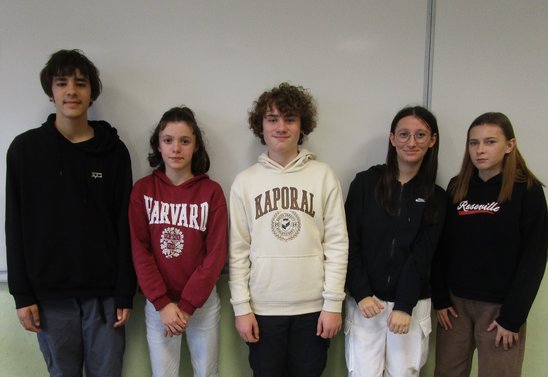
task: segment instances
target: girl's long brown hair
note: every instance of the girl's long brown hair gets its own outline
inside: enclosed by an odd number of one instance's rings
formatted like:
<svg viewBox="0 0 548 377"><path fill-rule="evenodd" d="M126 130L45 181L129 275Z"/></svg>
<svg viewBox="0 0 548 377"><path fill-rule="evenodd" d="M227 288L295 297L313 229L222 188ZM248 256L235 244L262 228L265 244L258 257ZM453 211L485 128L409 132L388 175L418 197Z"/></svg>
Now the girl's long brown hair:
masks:
<svg viewBox="0 0 548 377"><path fill-rule="evenodd" d="M470 132L473 127L488 124L498 126L502 131L507 141L515 138L513 127L508 117L502 113L498 112L488 112L479 116L473 121L468 130L464 156L460 172L452 182L448 190L455 204L463 200L467 195L470 181L476 169L473 164L468 149ZM503 160L502 175L502 183L497 202L501 203L511 199L514 185L514 183L522 183L526 182L529 189L534 183L543 185L527 167L524 159L519 151L516 143L513 150L505 155Z"/></svg>

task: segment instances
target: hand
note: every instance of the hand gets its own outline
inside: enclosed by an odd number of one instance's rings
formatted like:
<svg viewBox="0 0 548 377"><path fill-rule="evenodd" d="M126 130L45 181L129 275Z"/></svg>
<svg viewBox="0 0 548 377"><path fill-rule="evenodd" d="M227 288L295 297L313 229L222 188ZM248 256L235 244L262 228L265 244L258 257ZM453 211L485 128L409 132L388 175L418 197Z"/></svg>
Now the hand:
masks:
<svg viewBox="0 0 548 377"><path fill-rule="evenodd" d="M489 332L496 328L497 332L495 340L495 347L499 347L501 339L503 343L503 347L505 351L511 348L515 342L517 344L519 340L519 334L506 329L501 326L494 320L489 326L487 330Z"/></svg>
<svg viewBox="0 0 548 377"><path fill-rule="evenodd" d="M363 316L367 318L371 318L375 316L381 312L384 308L380 302L376 298L372 296L368 296L361 300L358 304L359 309Z"/></svg>
<svg viewBox="0 0 548 377"><path fill-rule="evenodd" d="M127 323L130 317L131 311L131 309L127 308L118 308L117 311L117 320L114 324L115 328L123 326Z"/></svg>
<svg viewBox="0 0 548 377"><path fill-rule="evenodd" d="M40 319L38 307L36 304L28 306L17 309L17 314L20 322L24 329L28 331L37 333L41 331L40 323Z"/></svg>
<svg viewBox="0 0 548 377"><path fill-rule="evenodd" d="M319 317L317 327L317 336L320 336L325 339L329 339L335 336L340 330L342 326L342 317L341 313L329 312L322 310Z"/></svg>
<svg viewBox="0 0 548 377"><path fill-rule="evenodd" d="M438 322L442 327L443 329L448 330L453 328L451 319L449 315L450 313L453 318L458 318L458 314L452 306L449 307L444 309L439 310L438 309L436 313Z"/></svg>
<svg viewBox="0 0 548 377"><path fill-rule="evenodd" d="M170 303L165 306L159 311L161 320L164 325L164 336L174 336L182 335L187 326L189 315L183 311L174 303Z"/></svg>
<svg viewBox="0 0 548 377"><path fill-rule="evenodd" d="M389 316L387 323L390 331L396 334L407 334L409 330L411 320L411 316L407 313L403 311L397 310L393 310Z"/></svg>
<svg viewBox="0 0 548 377"><path fill-rule="evenodd" d="M259 340L259 328L258 323L253 313L249 313L249 314L237 316L235 318L235 326L240 336L245 342L250 343L257 343Z"/></svg>

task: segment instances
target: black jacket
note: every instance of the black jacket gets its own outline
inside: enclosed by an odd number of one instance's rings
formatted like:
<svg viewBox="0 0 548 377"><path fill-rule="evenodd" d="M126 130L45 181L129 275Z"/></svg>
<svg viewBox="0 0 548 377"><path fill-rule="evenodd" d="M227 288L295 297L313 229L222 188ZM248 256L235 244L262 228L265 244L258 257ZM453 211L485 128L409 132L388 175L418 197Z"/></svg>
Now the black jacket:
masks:
<svg viewBox="0 0 548 377"><path fill-rule="evenodd" d="M18 308L35 304L40 300L75 297L115 297L117 308L131 308L136 282L131 256L127 211L132 182L130 156L125 146L120 140L115 129L103 121L89 121L94 130L94 137L88 141L73 144L61 135L55 127L55 114L51 114L41 127L27 131L14 139L7 152L6 193L6 236L9 288Z"/></svg>
<svg viewBox="0 0 548 377"><path fill-rule="evenodd" d="M526 183L515 183L511 200L500 204L497 200L501 187L502 173L484 183L476 174L472 177L466 198L458 204L448 201L446 224L432 268L433 304L436 309L443 309L452 306L449 292L460 298L503 304L496 322L507 330L518 332L521 325L525 322L537 292L545 270L547 258L548 234L547 206L542 187L537 183L527 190Z"/></svg>
<svg viewBox="0 0 548 377"><path fill-rule="evenodd" d="M393 182L398 214L394 216L389 214L379 203L375 196L376 186L386 165L378 165L358 174L351 184L345 206L349 239L349 258L347 278L347 287L351 296L358 302L368 296L374 295L383 300L394 302L394 310L401 310L410 314L419 299L430 297L429 272L432 258L439 239L443 223L445 206L445 191L436 185L435 196L437 211L437 220L431 224L426 223L423 216L426 203L423 196L418 192L419 184L417 176L403 186L397 181Z"/></svg>

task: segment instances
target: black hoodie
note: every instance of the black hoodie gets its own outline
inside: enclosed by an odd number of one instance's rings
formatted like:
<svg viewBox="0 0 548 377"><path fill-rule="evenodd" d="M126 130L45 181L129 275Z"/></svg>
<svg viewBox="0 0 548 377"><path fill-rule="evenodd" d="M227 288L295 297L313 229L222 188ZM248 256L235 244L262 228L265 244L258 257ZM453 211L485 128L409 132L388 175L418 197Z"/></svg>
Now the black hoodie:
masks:
<svg viewBox="0 0 548 377"><path fill-rule="evenodd" d="M368 296L375 296L383 300L395 303L394 310L402 310L411 315L412 311L418 300L430 297L429 273L432 258L441 234L445 212L445 191L436 185L434 198L437 208L437 219L435 223L429 224L424 221L425 199L419 190L419 178L416 177L403 185L394 179L393 190L399 214L392 216L377 201L375 191L386 165L377 165L364 172L357 174L350 187L345 206L349 239L349 255L347 279L347 287L351 296L358 302Z"/></svg>
<svg viewBox="0 0 548 377"><path fill-rule="evenodd" d="M448 202L446 223L437 253L433 263L432 274L433 302L435 309L443 309L452 306L449 292L460 298L502 304L497 322L502 327L513 332L518 332L521 326L526 320L540 285L546 267L548 240L548 221L547 206L542 186L536 183L528 189L526 183L515 183L511 199L502 203L497 202L502 182L502 174L496 175L485 182L480 179L476 171L470 182L468 193L460 203Z"/></svg>
<svg viewBox="0 0 548 377"><path fill-rule="evenodd" d="M127 215L129 198L132 186L131 164L128 150L118 136L116 129L103 121L89 121L94 130L94 138L80 143L71 143L55 127L56 114L51 114L42 126L28 131L16 137L9 147L7 154L6 189L6 236L9 288L18 308L36 304L39 300L78 297L115 297L117 308L131 308L136 285L135 273L132 265Z"/></svg>

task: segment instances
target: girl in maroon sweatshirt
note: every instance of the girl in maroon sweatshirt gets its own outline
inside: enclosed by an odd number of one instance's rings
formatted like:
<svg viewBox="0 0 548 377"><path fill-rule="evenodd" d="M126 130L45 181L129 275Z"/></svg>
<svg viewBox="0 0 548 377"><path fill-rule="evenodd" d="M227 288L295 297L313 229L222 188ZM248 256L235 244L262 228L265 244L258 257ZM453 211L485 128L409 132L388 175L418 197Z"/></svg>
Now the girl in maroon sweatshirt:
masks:
<svg viewBox="0 0 548 377"><path fill-rule="evenodd" d="M180 359L181 335L186 334L195 376L217 376L220 314L220 302L215 287L226 259L227 249L227 208L223 192L219 184L209 179L206 173L209 169L210 162L201 134L192 111L185 107L175 107L166 112L162 117L150 140L151 152L148 157L150 165L157 170L135 183L131 196L129 211L133 259L140 287L146 298L145 314L147 331L147 338L153 375L178 376Z"/></svg>

